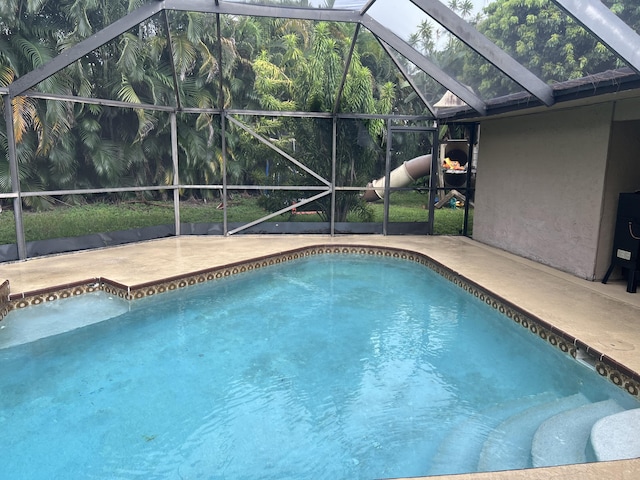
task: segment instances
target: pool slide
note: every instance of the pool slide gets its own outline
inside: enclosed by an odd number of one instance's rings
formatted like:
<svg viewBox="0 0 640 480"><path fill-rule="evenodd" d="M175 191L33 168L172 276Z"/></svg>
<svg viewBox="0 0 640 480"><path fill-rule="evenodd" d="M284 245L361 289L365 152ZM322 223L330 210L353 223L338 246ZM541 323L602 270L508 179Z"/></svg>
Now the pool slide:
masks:
<svg viewBox="0 0 640 480"><path fill-rule="evenodd" d="M432 155L428 154L414 158L405 162L394 170L390 172L390 188L403 187L408 185L417 179L429 174L431 166ZM363 197L366 202L373 202L384 198L385 181L386 179L384 176L379 179L371 182L367 184L367 188Z"/></svg>

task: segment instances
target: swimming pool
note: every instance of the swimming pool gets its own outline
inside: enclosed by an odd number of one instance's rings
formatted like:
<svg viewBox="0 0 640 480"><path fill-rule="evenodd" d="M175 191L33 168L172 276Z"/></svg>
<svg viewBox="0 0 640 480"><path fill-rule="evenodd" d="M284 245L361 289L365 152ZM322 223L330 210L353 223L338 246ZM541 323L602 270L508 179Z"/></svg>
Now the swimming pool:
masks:
<svg viewBox="0 0 640 480"><path fill-rule="evenodd" d="M536 408L554 410L565 401L574 408L613 399L622 409L636 407L636 402L585 366L568 358L465 292L417 263L366 256L323 256L297 261L131 303L131 311L102 323L2 351L2 392L16 392L4 398L0 416L12 478L38 478L38 471L50 478L58 472L66 478L235 478L372 478L420 475L470 470L466 464L454 463L446 450L477 452L474 468L492 463L491 434L507 421L521 426L527 423L525 412Z"/></svg>

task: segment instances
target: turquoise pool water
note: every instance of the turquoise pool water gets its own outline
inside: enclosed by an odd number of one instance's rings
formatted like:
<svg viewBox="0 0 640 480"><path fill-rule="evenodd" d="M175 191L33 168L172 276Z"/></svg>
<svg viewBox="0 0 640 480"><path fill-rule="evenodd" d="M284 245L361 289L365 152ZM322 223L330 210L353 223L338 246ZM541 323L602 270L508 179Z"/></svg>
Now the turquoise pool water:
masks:
<svg viewBox="0 0 640 480"><path fill-rule="evenodd" d="M637 402L584 365L564 355L428 269L412 262L355 255L328 255L304 259L132 302L127 311L93 325L0 350L0 431L3 478L20 479L371 479L511 468L514 461L531 462L529 450L518 460L504 457L504 448L490 442L497 428L523 412L576 401L576 405L614 403L620 408L638 408ZM514 429L522 436L506 439L512 450L530 449L530 427ZM95 316L91 308L73 315Z"/></svg>

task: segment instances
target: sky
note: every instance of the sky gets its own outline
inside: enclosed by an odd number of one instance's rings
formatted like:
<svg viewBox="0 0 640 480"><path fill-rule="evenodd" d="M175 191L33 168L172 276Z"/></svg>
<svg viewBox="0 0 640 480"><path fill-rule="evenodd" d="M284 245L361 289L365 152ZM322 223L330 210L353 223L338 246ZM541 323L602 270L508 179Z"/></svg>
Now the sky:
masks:
<svg viewBox="0 0 640 480"><path fill-rule="evenodd" d="M421 10L408 0L377 0L367 13L379 22L386 26L395 33L406 39L409 35L417 30L419 24L425 19L429 19ZM367 3L367 0L335 0L334 8L338 8L359 9ZM482 9L491 0L472 0L475 6L472 16ZM312 0L311 3L315 6L319 6L324 4L324 0ZM448 0L440 0L445 4Z"/></svg>

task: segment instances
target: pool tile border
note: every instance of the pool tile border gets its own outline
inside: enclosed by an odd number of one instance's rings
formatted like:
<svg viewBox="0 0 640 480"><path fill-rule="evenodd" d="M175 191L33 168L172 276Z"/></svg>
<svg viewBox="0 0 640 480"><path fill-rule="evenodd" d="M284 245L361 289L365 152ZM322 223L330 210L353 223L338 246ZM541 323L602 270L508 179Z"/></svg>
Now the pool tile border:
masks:
<svg viewBox="0 0 640 480"><path fill-rule="evenodd" d="M597 373L635 397L640 398L640 375L569 334L519 307L424 254L393 247L375 247L364 245L318 245L300 248L171 277L156 281L130 286L104 278L93 278L64 285L17 294L11 294L8 280L0 285L0 321L12 310L100 290L126 300L135 300L268 267L312 256L330 254L357 254L400 259L415 262L427 267L447 280L562 352L575 358L579 355L595 368Z"/></svg>

